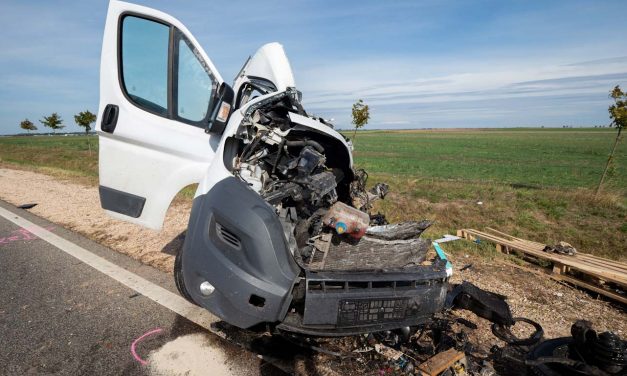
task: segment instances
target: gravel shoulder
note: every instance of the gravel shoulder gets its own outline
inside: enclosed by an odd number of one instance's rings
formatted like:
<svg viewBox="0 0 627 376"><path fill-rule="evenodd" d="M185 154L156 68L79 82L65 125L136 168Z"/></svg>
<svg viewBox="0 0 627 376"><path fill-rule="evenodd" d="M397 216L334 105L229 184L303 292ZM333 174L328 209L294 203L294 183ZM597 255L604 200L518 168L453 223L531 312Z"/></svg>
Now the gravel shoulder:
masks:
<svg viewBox="0 0 627 376"><path fill-rule="evenodd" d="M15 205L30 203L38 204L29 211L73 231L77 232L99 243L160 270L171 273L174 265L174 256L182 244L184 238L182 234L187 227L191 203L175 203L170 207L162 230L156 231L111 218L101 209L97 187L82 185L34 172L0 168L0 199Z"/></svg>
<svg viewBox="0 0 627 376"><path fill-rule="evenodd" d="M182 246L192 202L174 203L169 209L163 230L158 232L108 217L100 207L97 187L82 185L33 172L0 168L0 199L15 205L38 203L31 212L90 238L106 246L165 272L172 273L174 256ZM468 280L482 288L508 296L514 316L523 316L539 322L544 328L546 338L569 335L572 323L578 319L590 320L598 331L611 330L623 337L627 337L627 315L624 308L595 298L585 292L559 283L537 273L533 273L505 261L491 262L472 256L458 256L452 260L455 266L454 282ZM458 313L480 325L473 335L484 345L501 344L490 332L488 322L469 313ZM471 262L472 267L464 271L458 269Z"/></svg>

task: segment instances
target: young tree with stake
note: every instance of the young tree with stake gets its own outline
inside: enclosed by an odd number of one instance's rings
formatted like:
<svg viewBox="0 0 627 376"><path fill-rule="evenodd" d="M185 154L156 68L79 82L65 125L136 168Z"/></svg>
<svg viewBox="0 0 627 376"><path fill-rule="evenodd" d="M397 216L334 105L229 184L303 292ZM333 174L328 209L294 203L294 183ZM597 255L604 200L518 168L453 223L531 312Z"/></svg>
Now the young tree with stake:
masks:
<svg viewBox="0 0 627 376"><path fill-rule="evenodd" d="M356 137L356 133L357 129L361 128L367 124L369 119L370 119L369 106L365 104L361 98L355 103L353 104L352 109L352 123L354 126L353 142Z"/></svg>
<svg viewBox="0 0 627 376"><path fill-rule="evenodd" d="M88 110L84 110L86 111L81 112L76 115L74 115L74 119L77 125L81 127L85 128L86 136L89 136L89 132L91 129L91 124L96 121L96 115L92 113ZM91 148L90 143L87 137L87 142L90 156L91 154Z"/></svg>
<svg viewBox="0 0 627 376"><path fill-rule="evenodd" d="M622 130L627 124L627 92L623 92L618 84L610 93L610 97L614 100L614 104L608 108L609 116L612 121L610 126L617 128L617 134L600 180L596 192L596 196L600 191L609 169L613 162L614 154L617 146L620 140Z"/></svg>

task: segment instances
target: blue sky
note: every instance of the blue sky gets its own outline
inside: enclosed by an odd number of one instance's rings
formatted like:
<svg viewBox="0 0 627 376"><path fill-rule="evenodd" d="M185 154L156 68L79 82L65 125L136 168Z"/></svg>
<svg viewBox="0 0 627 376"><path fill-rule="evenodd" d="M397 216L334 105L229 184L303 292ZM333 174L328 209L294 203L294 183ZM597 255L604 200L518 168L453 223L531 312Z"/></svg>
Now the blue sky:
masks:
<svg viewBox="0 0 627 376"><path fill-rule="evenodd" d="M135 1L173 15L186 25L198 40L226 80L230 82L248 56L264 43L278 41L285 47L307 110L325 118L333 118L339 128L350 127L350 106L361 97L371 106L372 118L367 128L481 127L589 125L607 124L608 91L617 83L627 88L627 42L624 19L627 9L626 1L346 1ZM0 134L16 133L21 119L28 118L42 128L37 120L54 111L61 113L68 131L80 130L73 122L73 114L86 109L97 112L100 50L107 6L107 1L2 1L0 5L0 23L4 26L0 43Z"/></svg>

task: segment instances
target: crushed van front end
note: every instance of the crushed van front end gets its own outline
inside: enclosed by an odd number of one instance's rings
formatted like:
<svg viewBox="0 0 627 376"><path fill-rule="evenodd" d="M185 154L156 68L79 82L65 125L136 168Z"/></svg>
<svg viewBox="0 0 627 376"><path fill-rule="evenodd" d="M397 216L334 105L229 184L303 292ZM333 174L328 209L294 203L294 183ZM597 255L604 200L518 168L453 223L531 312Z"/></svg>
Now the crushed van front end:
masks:
<svg viewBox="0 0 627 376"><path fill-rule="evenodd" d="M448 285L446 261L436 257L420 265L401 267L385 264L386 260L393 259L395 250L393 246L379 247L381 268L368 270L315 270L300 267L290 252L281 223L272 206L235 177L216 185L210 192L195 199L184 249L180 262L185 265L183 279L187 297L232 325L247 328L264 323L276 324L278 329L303 334L329 336L350 335L419 325L430 319L434 313L442 309ZM214 289L210 294L204 295L201 285L209 280ZM343 251L339 248L328 251Z"/></svg>
<svg viewBox="0 0 627 376"><path fill-rule="evenodd" d="M300 94L291 87L281 92L267 93L254 82L243 84L241 91L245 103L239 111L238 124L225 133L223 161L227 175L195 198L184 248L177 260L175 270L177 284L183 295L235 326L249 328L259 324L270 324L281 330L311 335L332 336L357 334L420 325L443 308L450 273L446 261L431 250L431 242L418 237L428 225L428 221L389 225L382 214L370 215L373 202L387 195L388 185L380 183L366 190L367 172L352 167L351 144L326 121L307 114L300 104ZM260 91L260 97L250 100L254 91Z"/></svg>

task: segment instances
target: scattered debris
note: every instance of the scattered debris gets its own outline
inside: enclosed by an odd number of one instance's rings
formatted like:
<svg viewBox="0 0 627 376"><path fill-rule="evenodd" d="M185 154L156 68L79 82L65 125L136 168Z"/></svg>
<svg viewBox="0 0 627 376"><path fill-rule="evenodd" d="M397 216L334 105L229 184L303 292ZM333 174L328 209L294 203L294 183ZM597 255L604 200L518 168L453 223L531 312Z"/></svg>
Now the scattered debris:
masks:
<svg viewBox="0 0 627 376"><path fill-rule="evenodd" d="M445 371L450 370L450 375L466 375L467 367L468 369L466 358L464 353L451 348L446 351L437 354L418 366L418 369L425 374L429 376L436 376L441 374Z"/></svg>
<svg viewBox="0 0 627 376"><path fill-rule="evenodd" d="M431 226L433 222L426 220L418 222L414 221L409 221L396 224L391 224L379 226L374 226L370 227L366 230L366 234L372 237L387 240L405 240L418 238L427 228Z"/></svg>
<svg viewBox="0 0 627 376"><path fill-rule="evenodd" d="M30 209L36 206L38 204L36 203L27 203L29 204L24 204L17 206L18 208L23 209Z"/></svg>
<svg viewBox="0 0 627 376"><path fill-rule="evenodd" d="M560 376L573 375L592 375L596 376L623 375L627 373L627 342L614 333L610 332L597 333L592 327L591 323L580 319L571 326L571 337L565 337L549 340L540 344L532 350L524 363L532 369L535 374Z"/></svg>
<svg viewBox="0 0 627 376"><path fill-rule="evenodd" d="M460 284L456 285L447 297L445 304L445 308L467 309L479 316L499 325L510 326L515 323L511 313L509 305L505 301L506 297L490 292L481 289L469 282L465 281Z"/></svg>
<svg viewBox="0 0 627 376"><path fill-rule="evenodd" d="M546 245L543 250L545 252L561 254L565 255L574 256L577 252L577 251L573 246L568 243L561 241L557 244L552 246Z"/></svg>
<svg viewBox="0 0 627 376"><path fill-rule="evenodd" d="M238 329L223 322L216 324L221 326L224 338L230 339L239 337L238 342L251 343L251 347L264 357L285 365L286 360L292 367L304 370L296 374L353 374L458 376L465 375L492 376L498 374L527 376L528 369L537 375L581 375L604 376L624 375L627 358L627 344L613 333L596 333L588 322L578 322L571 328L572 338L558 338L541 342L543 331L539 324L524 318L507 318L510 311L503 296L483 290L467 282L455 286L449 294L449 300L457 304L465 298L473 301L471 308L495 321L509 322L513 325L496 324L492 326L494 335L504 341L505 345L501 347L494 345L489 351L479 343L472 342L472 331L477 330L479 324L458 316L450 310L439 313L429 321L419 326L334 338L315 337L273 330L256 332ZM520 332L519 324L530 324L534 329L534 333L527 338L520 339L512 334L512 328Z"/></svg>
<svg viewBox="0 0 627 376"><path fill-rule="evenodd" d="M522 322L532 325L535 330L528 338L519 338L512 334L510 325L503 325L495 323L492 326L492 332L497 337L510 345L521 346L527 346L534 345L542 339L544 332L542 327L536 322L526 318L518 317L513 318L514 324Z"/></svg>
<svg viewBox="0 0 627 376"><path fill-rule="evenodd" d="M469 269L472 268L473 264L468 264L466 265L461 268L460 267L460 271L464 271Z"/></svg>
<svg viewBox="0 0 627 376"><path fill-rule="evenodd" d="M442 238L435 240L434 241L434 242L441 243L458 240L463 239L460 237L448 234L444 234Z"/></svg>
<svg viewBox="0 0 627 376"><path fill-rule="evenodd" d="M350 183L350 194L353 206L358 209L366 212L371 209L373 204L376 200L385 198L389 191L389 186L384 183L377 183L371 190L367 191L366 186L368 175L366 171L362 169L359 169L354 172L355 179Z"/></svg>

